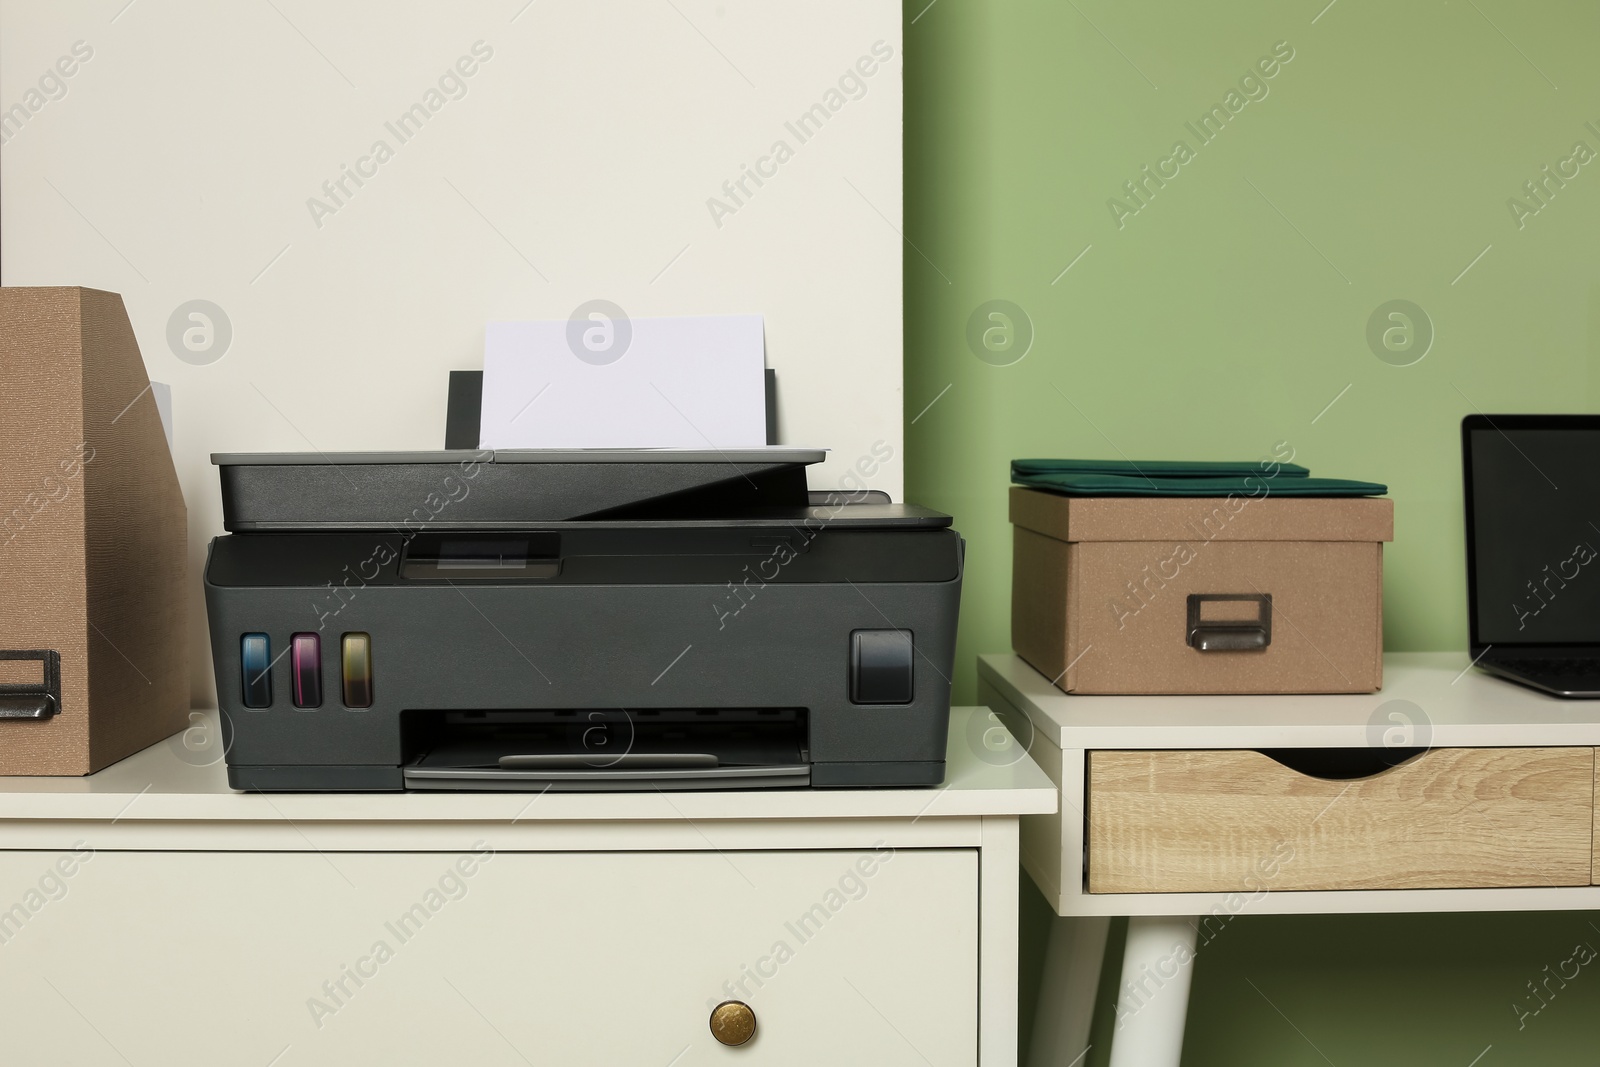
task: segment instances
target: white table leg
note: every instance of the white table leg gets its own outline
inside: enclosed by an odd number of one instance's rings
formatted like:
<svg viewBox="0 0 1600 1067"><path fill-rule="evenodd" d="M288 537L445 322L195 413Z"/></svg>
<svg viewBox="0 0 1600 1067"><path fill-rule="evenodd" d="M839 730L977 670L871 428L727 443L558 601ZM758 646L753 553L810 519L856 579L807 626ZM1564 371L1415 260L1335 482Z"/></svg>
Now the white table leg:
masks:
<svg viewBox="0 0 1600 1067"><path fill-rule="evenodd" d="M1075 1067L1083 1062L1088 1045L1110 921L1109 916L1054 917L1051 926L1029 1048L1028 1067Z"/></svg>
<svg viewBox="0 0 1600 1067"><path fill-rule="evenodd" d="M1179 1067L1195 958L1196 928L1193 917L1130 917L1119 988L1110 1067Z"/></svg>

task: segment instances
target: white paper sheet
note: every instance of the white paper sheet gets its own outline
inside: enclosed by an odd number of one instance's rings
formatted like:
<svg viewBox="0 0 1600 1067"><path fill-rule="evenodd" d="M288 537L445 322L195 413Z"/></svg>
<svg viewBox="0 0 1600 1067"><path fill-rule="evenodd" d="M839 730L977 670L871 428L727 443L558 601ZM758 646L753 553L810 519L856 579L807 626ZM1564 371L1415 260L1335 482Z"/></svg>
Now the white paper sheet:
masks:
<svg viewBox="0 0 1600 1067"><path fill-rule="evenodd" d="M724 448L761 446L766 443L763 318L759 315L627 319L614 307L588 310L568 321L488 323L486 335L480 445L485 448Z"/></svg>

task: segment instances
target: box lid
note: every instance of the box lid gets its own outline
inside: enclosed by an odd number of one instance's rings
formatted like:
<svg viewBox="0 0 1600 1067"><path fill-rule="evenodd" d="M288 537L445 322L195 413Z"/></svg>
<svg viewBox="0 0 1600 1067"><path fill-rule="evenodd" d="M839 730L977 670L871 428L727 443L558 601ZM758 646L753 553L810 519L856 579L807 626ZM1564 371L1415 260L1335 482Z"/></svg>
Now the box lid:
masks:
<svg viewBox="0 0 1600 1067"><path fill-rule="evenodd" d="M1393 501L1386 498L1350 497L1311 498L1234 495L1229 497L1074 497L1015 486L1010 489L1010 519L1013 524L1064 542L1122 541L1391 541L1393 537Z"/></svg>

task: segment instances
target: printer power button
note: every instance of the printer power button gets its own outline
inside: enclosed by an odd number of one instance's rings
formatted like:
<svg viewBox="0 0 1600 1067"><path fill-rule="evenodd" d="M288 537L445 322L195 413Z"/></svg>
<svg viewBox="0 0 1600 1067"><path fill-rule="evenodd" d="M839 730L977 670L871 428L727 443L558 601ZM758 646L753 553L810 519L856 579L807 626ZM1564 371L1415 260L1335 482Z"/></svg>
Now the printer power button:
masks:
<svg viewBox="0 0 1600 1067"><path fill-rule="evenodd" d="M849 694L851 703L868 705L909 704L913 701L914 657L913 635L910 631L894 629L854 630L850 636L850 665Z"/></svg>

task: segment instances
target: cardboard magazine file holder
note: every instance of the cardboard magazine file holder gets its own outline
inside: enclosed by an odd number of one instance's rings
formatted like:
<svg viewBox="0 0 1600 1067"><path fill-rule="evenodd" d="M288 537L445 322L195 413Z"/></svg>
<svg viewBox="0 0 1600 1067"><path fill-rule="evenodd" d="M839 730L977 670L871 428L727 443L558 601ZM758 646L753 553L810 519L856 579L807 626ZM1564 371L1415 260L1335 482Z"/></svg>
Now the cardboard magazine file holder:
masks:
<svg viewBox="0 0 1600 1067"><path fill-rule="evenodd" d="M187 724L186 511L156 403L122 299L117 294L74 288L0 288L0 564L0 775L82 775L94 772L183 728Z"/></svg>
<svg viewBox="0 0 1600 1067"><path fill-rule="evenodd" d="M1014 532L1012 642L1018 654L1067 693L1142 694L1360 693L1378 690L1382 680L1382 543L1393 539L1393 505L1390 499L1358 497L1083 497L1012 487L1009 513Z"/></svg>

